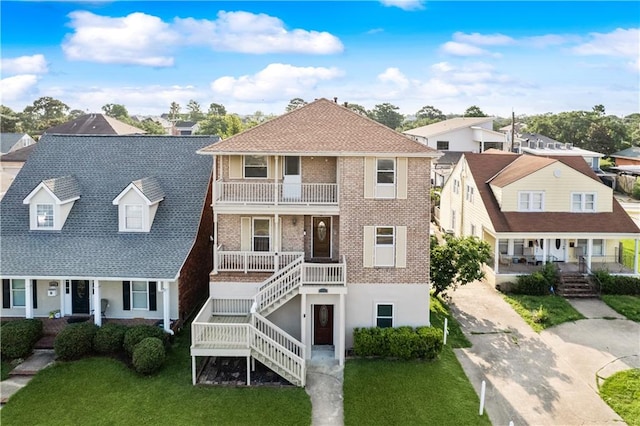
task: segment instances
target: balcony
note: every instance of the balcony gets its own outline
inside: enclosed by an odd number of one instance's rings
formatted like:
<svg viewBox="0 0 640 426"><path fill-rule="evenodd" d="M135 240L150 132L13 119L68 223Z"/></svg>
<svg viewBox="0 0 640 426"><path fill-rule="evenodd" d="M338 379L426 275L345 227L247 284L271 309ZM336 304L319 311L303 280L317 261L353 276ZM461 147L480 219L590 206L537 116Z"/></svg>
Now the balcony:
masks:
<svg viewBox="0 0 640 426"><path fill-rule="evenodd" d="M215 195L214 204L219 205L333 205L338 206L338 184L332 183L311 183L293 184L261 182L231 182L215 181Z"/></svg>

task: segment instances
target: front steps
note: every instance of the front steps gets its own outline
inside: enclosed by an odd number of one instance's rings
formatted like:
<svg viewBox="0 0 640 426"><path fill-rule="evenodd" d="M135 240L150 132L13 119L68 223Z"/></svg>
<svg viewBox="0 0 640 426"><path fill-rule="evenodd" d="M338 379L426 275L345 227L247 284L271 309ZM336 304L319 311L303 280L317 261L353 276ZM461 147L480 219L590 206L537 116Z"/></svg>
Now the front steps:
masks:
<svg viewBox="0 0 640 426"><path fill-rule="evenodd" d="M599 296L598 292L588 275L577 273L562 273L560 276L560 284L557 290L557 294L566 298L598 298Z"/></svg>

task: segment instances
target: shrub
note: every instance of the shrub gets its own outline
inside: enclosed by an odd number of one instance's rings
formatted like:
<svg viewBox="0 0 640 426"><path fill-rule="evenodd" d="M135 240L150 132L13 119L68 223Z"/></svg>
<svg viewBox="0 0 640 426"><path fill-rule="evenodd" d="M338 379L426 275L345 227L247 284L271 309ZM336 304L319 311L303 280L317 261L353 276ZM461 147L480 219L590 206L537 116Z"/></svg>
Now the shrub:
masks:
<svg viewBox="0 0 640 426"><path fill-rule="evenodd" d="M98 326L90 322L84 322L82 323L75 323L67 325L56 337L54 343L54 350L57 357L63 360L75 360L92 353L93 345L93 340L98 330Z"/></svg>
<svg viewBox="0 0 640 426"><path fill-rule="evenodd" d="M549 314L547 310L545 309L543 305L540 305L538 309L532 311L531 315L532 321L539 324L543 324L546 323L549 319Z"/></svg>
<svg viewBox="0 0 640 426"><path fill-rule="evenodd" d="M530 275L521 275L516 278L516 282L510 287L510 292L514 294L535 295L549 295L551 287L557 288L558 282L558 272L556 266L552 263L548 261L540 270L535 272Z"/></svg>
<svg viewBox="0 0 640 426"><path fill-rule="evenodd" d="M126 331L124 337L123 346L126 352L132 356L135 346L144 339L148 337L155 337L161 340L164 346L168 344L168 335L162 328L155 326L142 324L144 325L137 325L129 327Z"/></svg>
<svg viewBox="0 0 640 426"><path fill-rule="evenodd" d="M102 354L114 354L122 351L123 347L124 336L127 329L127 327L123 325L114 323L108 323L100 328L96 333L93 340L93 346L95 351Z"/></svg>
<svg viewBox="0 0 640 426"><path fill-rule="evenodd" d="M43 331L43 324L41 320L37 319L21 319L7 322L0 328L0 348L3 358L10 359L24 358L31 353L36 342L42 337Z"/></svg>
<svg viewBox="0 0 640 426"><path fill-rule="evenodd" d="M602 270L598 271L595 271L594 274L601 285L601 292L604 294L631 295L640 295L640 279L638 278L627 276L617 276L609 274L607 271Z"/></svg>
<svg viewBox="0 0 640 426"><path fill-rule="evenodd" d="M443 331L432 327L422 327L414 328L406 326L395 328L354 328L354 355L363 357L367 356L400 358L405 360L414 359L435 359L442 349L443 341Z"/></svg>
<svg viewBox="0 0 640 426"><path fill-rule="evenodd" d="M143 374L151 374L159 370L162 366L166 357L165 344L160 338L154 337L146 337L136 345L133 351L132 364L137 372Z"/></svg>
<svg viewBox="0 0 640 426"><path fill-rule="evenodd" d="M635 199L639 199L640 201L640 179L636 178L632 191L632 197Z"/></svg>

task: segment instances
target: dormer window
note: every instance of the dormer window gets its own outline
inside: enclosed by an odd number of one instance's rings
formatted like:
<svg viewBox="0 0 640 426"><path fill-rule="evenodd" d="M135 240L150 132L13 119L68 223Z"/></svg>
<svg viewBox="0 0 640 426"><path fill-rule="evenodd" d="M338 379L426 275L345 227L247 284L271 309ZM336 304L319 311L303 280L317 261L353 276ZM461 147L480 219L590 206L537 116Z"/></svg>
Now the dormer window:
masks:
<svg viewBox="0 0 640 426"><path fill-rule="evenodd" d="M131 182L111 203L118 206L118 227L120 232L150 232L159 204L164 198L164 192L156 178L148 177Z"/></svg>
<svg viewBox="0 0 640 426"><path fill-rule="evenodd" d="M23 201L23 204L29 205L30 226L30 230L53 231L61 231L74 204L80 197L79 185L73 176L66 176L46 180L37 185Z"/></svg>

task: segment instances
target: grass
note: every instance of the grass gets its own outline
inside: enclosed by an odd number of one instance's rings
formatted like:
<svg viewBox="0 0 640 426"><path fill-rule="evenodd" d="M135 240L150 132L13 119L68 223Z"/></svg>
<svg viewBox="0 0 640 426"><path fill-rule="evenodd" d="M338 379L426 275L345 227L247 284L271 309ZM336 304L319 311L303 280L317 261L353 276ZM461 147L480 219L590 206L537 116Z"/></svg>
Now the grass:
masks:
<svg viewBox="0 0 640 426"><path fill-rule="evenodd" d="M600 388L600 394L604 401L630 426L640 426L640 369L633 369L618 372L606 379Z"/></svg>
<svg viewBox="0 0 640 426"><path fill-rule="evenodd" d="M0 381L6 380L9 376L9 372L13 369L14 366L10 363L4 360L0 360Z"/></svg>
<svg viewBox="0 0 640 426"><path fill-rule="evenodd" d="M519 295L504 295L503 297L524 320L537 332L562 323L584 319L585 317L572 307L564 298L557 296L541 296Z"/></svg>
<svg viewBox="0 0 640 426"><path fill-rule="evenodd" d="M621 240L623 247L623 260L626 267L633 269L633 260L635 257L635 241L631 239ZM638 259L638 266L640 270L640 256Z"/></svg>
<svg viewBox="0 0 640 426"><path fill-rule="evenodd" d="M613 309L620 314L633 321L640 322L640 296L624 295L602 295L602 300Z"/></svg>
<svg viewBox="0 0 640 426"><path fill-rule="evenodd" d="M470 343L462 333L457 322L450 314L444 301L431 297L431 321L433 326L441 328L445 318L449 318L448 323L450 331L448 345L444 347L440 357L434 361L405 361L370 359L349 359L345 365L344 403L345 425L491 425L486 413L482 416L478 415L479 399L453 352L453 347L470 347Z"/></svg>
<svg viewBox="0 0 640 426"><path fill-rule="evenodd" d="M302 388L245 387L231 388L191 386L191 360L189 354L190 337L186 329L177 338L164 367L157 375L146 377L139 376L121 362L111 358L95 357L67 363L60 363L39 372L26 387L16 393L2 409L2 425L67 425L71 424L116 425L238 425L249 424L272 425L309 425L311 421L311 404L308 396Z"/></svg>

